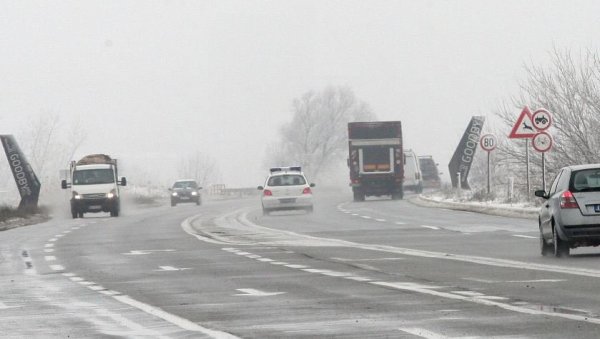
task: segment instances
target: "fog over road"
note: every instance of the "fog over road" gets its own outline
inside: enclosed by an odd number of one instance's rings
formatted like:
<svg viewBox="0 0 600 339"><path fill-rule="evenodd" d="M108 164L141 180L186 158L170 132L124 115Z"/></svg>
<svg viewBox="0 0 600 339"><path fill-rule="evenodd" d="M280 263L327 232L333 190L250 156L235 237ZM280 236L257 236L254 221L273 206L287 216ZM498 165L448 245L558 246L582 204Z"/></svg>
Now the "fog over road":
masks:
<svg viewBox="0 0 600 339"><path fill-rule="evenodd" d="M123 217L113 218L101 215L72 220L56 218L48 223L0 232L0 317L0 333L9 337L113 337L298 338L330 337L379 338L462 338L484 337L507 338L596 338L600 325L600 298L595 290L600 278L597 249L576 249L569 258L548 258L539 256L536 221L414 206L411 202L380 199L352 203L350 194L316 193L315 213L278 212L262 217L259 198L231 200L206 200L204 205L136 209L125 207Z"/></svg>

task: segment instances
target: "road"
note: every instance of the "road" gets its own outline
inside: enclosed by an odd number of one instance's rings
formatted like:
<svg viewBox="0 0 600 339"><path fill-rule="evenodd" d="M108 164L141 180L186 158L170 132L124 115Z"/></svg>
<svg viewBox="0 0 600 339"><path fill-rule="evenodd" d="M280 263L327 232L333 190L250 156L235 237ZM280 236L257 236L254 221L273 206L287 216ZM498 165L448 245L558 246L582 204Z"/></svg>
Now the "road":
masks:
<svg viewBox="0 0 600 339"><path fill-rule="evenodd" d="M411 202L376 199L354 204L349 193L318 193L315 213L281 212L262 217L257 198L205 201L203 206L187 205L139 209L125 206L123 216L115 219L102 214L74 220L57 216L47 223L0 232L0 332L2 337L60 337L269 338L597 338L600 327L600 298L596 292L600 277L598 249L575 249L570 258L551 258L539 256L536 221L415 206Z"/></svg>

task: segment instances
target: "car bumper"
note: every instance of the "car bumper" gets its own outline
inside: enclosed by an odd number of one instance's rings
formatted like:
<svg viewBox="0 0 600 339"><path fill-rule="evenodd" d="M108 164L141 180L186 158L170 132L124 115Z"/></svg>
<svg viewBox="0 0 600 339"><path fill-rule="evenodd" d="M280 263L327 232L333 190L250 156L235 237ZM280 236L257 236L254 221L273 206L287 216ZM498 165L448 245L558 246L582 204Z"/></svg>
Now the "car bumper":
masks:
<svg viewBox="0 0 600 339"><path fill-rule="evenodd" d="M271 210L276 210L297 209L308 208L313 206L313 199L311 195L304 195L306 196L284 197L263 197L262 202L263 208Z"/></svg>

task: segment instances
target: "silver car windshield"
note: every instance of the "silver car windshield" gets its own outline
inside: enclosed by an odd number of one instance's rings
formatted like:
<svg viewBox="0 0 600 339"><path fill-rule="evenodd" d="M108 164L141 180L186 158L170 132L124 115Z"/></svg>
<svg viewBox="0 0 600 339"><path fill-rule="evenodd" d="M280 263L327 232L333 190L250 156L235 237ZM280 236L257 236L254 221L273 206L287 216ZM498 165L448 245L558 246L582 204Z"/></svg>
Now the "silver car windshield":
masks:
<svg viewBox="0 0 600 339"><path fill-rule="evenodd" d="M570 187L570 191L575 192L581 192L600 191L600 169L590 169L588 170L583 170L573 173Z"/></svg>

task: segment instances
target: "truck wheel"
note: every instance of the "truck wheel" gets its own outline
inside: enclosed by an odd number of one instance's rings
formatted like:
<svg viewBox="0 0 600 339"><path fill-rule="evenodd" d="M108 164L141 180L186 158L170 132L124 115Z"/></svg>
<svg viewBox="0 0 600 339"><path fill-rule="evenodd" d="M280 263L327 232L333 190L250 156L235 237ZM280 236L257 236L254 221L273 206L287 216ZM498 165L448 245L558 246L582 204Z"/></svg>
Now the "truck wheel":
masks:
<svg viewBox="0 0 600 339"><path fill-rule="evenodd" d="M360 202L365 200L365 195L362 191L358 190L354 190L353 193L353 197L355 202Z"/></svg>
<svg viewBox="0 0 600 339"><path fill-rule="evenodd" d="M73 209L71 212L73 220L74 218L75 220L78 216L78 215L77 211L73 211Z"/></svg>
<svg viewBox="0 0 600 339"><path fill-rule="evenodd" d="M83 218L84 217L84 213L82 212L78 212L78 216L79 218Z"/></svg>

